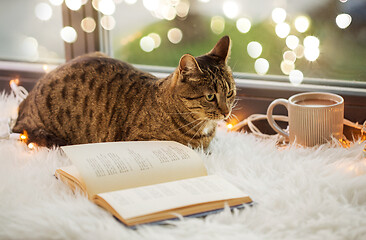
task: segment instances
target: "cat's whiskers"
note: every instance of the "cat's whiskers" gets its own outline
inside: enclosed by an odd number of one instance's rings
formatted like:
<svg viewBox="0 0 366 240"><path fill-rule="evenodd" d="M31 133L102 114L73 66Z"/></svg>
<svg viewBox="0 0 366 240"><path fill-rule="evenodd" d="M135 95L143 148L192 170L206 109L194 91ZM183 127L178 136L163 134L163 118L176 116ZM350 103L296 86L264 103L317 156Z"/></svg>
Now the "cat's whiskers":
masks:
<svg viewBox="0 0 366 240"><path fill-rule="evenodd" d="M197 134L197 133L201 132L202 127L206 126L206 124L203 124L207 122L206 120L202 120L195 126L196 127L201 124L203 125L199 126L198 130L196 132L189 141L189 142L194 139L194 138ZM194 129L193 128L195 127L192 128L190 129Z"/></svg>
<svg viewBox="0 0 366 240"><path fill-rule="evenodd" d="M237 105L239 101L239 99L235 99L233 103L232 109L234 109Z"/></svg>
<svg viewBox="0 0 366 240"><path fill-rule="evenodd" d="M240 122L240 121L236 115L232 113L231 114L229 117L230 120L234 118L239 122Z"/></svg>
<svg viewBox="0 0 366 240"><path fill-rule="evenodd" d="M193 121L178 128L173 131L173 132L181 129L192 124L196 123L198 121L202 121L199 119L197 119ZM196 125L195 126L187 130L187 132L195 127Z"/></svg>

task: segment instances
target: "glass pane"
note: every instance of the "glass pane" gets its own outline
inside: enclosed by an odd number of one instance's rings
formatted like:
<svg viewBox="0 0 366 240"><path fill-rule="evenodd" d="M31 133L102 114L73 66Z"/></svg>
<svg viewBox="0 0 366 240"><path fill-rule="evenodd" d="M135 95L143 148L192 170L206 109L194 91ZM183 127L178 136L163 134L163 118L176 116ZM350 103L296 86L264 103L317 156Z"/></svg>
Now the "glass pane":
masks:
<svg viewBox="0 0 366 240"><path fill-rule="evenodd" d="M228 35L232 38L232 52L229 64L235 72L255 73L261 75L285 75L293 84L298 84L306 77L366 81L366 0L309 0L305 1L287 0L259 0L255 1L245 0L134 0L99 0L99 6L104 6L104 13L112 15L105 18L105 22L117 24L107 26L107 30L111 28L114 57L136 64L167 66L176 66L181 56L185 53L190 53L195 56L204 54L210 50L221 36Z"/></svg>
<svg viewBox="0 0 366 240"><path fill-rule="evenodd" d="M42 62L40 63L57 63L64 62L64 44L60 36L60 31L62 28L62 14L60 5L63 1L52 0L48 1L32 0L13 0L9 1L1 0L0 15L0 60L13 61Z"/></svg>

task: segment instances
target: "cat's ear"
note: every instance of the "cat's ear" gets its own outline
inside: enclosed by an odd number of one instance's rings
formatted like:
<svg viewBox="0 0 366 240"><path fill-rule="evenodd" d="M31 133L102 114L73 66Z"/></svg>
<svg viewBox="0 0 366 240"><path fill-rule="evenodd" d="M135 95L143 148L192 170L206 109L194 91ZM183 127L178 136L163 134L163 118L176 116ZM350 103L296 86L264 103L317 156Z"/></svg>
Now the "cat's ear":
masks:
<svg viewBox="0 0 366 240"><path fill-rule="evenodd" d="M209 53L210 54L215 56L226 63L227 63L228 59L230 55L231 41L229 36L225 36L221 38L214 47Z"/></svg>
<svg viewBox="0 0 366 240"><path fill-rule="evenodd" d="M186 54L182 56L179 62L179 72L182 73L197 72L202 72L196 60L193 56L189 54Z"/></svg>

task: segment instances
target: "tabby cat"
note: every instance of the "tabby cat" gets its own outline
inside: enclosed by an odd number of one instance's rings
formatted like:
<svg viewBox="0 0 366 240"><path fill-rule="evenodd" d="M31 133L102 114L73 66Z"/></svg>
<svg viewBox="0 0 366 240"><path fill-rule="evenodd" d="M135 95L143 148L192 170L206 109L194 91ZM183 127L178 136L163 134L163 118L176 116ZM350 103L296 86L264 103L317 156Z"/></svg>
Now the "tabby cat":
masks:
<svg viewBox="0 0 366 240"><path fill-rule="evenodd" d="M28 141L46 147L99 142L149 140L174 140L189 146L207 148L215 133L218 120L226 119L230 115L236 93L235 85L231 71L227 64L228 56L230 49L230 37L222 37L210 52L196 58L188 54L183 55L176 70L166 78L159 79L151 74L141 71L126 63L106 56L100 53L91 54L78 57L60 66L40 79L24 101L20 104L18 118L13 130L15 132L28 132Z"/></svg>

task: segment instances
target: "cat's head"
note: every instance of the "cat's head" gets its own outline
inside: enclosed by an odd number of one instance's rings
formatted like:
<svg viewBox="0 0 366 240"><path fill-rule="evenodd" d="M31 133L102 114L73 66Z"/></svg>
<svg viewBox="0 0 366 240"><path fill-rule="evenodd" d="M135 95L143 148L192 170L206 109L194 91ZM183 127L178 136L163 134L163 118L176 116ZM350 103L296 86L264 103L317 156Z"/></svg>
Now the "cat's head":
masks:
<svg viewBox="0 0 366 240"><path fill-rule="evenodd" d="M196 58L189 54L183 55L180 60L179 65L174 73L172 86L174 89L174 95L185 105L186 109L202 119L213 120L219 120L228 118L231 112L236 94L236 89L235 84L230 67L227 64L230 52L230 48L231 42L228 36L221 38L210 52Z"/></svg>

